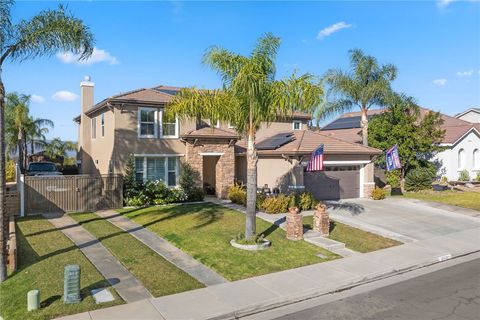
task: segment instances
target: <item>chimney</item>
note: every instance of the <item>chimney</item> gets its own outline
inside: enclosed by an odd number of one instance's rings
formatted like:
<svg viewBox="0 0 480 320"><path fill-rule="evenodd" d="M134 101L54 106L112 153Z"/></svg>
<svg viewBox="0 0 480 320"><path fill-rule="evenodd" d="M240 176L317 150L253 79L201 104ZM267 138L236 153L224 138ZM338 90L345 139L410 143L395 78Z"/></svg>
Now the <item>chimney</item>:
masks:
<svg viewBox="0 0 480 320"><path fill-rule="evenodd" d="M91 80L91 76L85 76L83 80L80 84L80 101L81 105L80 124L78 142L78 150L79 154L78 158L80 166L80 173L85 174L91 173L93 167L91 157L91 119L85 113L94 106L94 84Z"/></svg>
<svg viewBox="0 0 480 320"><path fill-rule="evenodd" d="M91 80L91 76L85 76L83 81L80 83L81 93L80 91L81 103L81 108L82 114L84 113L94 105L94 84Z"/></svg>

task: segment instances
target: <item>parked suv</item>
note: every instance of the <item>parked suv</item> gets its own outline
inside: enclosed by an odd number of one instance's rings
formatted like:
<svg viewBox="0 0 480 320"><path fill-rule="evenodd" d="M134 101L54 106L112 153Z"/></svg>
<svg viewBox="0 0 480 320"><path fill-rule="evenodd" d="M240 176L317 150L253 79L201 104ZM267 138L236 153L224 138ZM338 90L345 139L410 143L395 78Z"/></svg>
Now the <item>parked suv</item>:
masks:
<svg viewBox="0 0 480 320"><path fill-rule="evenodd" d="M58 170L55 164L51 162L33 162L28 165L28 166L26 174L29 176L53 176L62 175L62 173L58 171Z"/></svg>

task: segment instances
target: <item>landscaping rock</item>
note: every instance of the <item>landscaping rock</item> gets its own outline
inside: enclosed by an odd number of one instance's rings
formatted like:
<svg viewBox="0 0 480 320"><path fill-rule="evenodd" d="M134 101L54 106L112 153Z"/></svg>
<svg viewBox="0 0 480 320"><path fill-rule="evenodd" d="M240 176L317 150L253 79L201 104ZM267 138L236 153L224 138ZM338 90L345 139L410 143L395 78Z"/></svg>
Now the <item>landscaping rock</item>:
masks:
<svg viewBox="0 0 480 320"><path fill-rule="evenodd" d="M91 293L96 303L97 304L109 302L114 301L114 297L111 293L107 288L97 288L99 289L95 289L91 290Z"/></svg>

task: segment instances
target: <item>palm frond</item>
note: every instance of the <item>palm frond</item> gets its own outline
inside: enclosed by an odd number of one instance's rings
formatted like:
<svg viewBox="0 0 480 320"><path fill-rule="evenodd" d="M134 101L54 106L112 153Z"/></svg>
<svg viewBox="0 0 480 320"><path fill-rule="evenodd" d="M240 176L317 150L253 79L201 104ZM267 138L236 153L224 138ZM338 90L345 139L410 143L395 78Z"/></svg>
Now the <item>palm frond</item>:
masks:
<svg viewBox="0 0 480 320"><path fill-rule="evenodd" d="M75 17L61 5L55 10L44 10L29 20L22 20L14 27L11 43L2 54L0 58L0 66L6 58L20 61L46 55L47 56L53 55L59 50L69 51L80 54L80 59L86 59L92 54L94 45L94 37L88 27L83 24L82 20Z"/></svg>

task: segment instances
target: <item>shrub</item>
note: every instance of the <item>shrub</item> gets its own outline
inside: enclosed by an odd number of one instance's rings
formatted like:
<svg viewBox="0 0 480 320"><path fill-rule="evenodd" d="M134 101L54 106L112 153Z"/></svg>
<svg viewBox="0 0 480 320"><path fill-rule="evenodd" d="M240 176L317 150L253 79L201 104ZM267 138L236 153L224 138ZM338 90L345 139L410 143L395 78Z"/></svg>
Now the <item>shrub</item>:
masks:
<svg viewBox="0 0 480 320"><path fill-rule="evenodd" d="M201 185L200 180L200 176L199 172L192 168L190 164L184 162L181 167L181 171L179 179L179 184L185 193L187 197L187 201L202 201L204 198L204 194L203 189L199 187Z"/></svg>
<svg viewBox="0 0 480 320"><path fill-rule="evenodd" d="M246 245L251 245L262 244L264 240L264 235L265 234L257 235L252 239L248 240L245 238L245 234L242 232L241 232L235 237L234 241L239 244Z"/></svg>
<svg viewBox="0 0 480 320"><path fill-rule="evenodd" d="M289 204L291 204L293 196L277 195L279 196L268 197L263 201L262 206L263 211L267 213L275 214L276 213L284 213L288 211Z"/></svg>
<svg viewBox="0 0 480 320"><path fill-rule="evenodd" d="M247 198L246 189L245 191L245 186L241 184L234 184L234 185L228 188L228 199L232 201L232 203L239 204L245 206L246 206Z"/></svg>
<svg viewBox="0 0 480 320"><path fill-rule="evenodd" d="M440 180L441 183L443 184L447 184L448 182L448 178L446 176L442 176Z"/></svg>
<svg viewBox="0 0 480 320"><path fill-rule="evenodd" d="M474 179L478 182L480 182L480 172L477 172L476 179Z"/></svg>
<svg viewBox="0 0 480 320"><path fill-rule="evenodd" d="M469 172L466 170L464 170L460 172L458 180L461 181L470 181L470 179Z"/></svg>
<svg viewBox="0 0 480 320"><path fill-rule="evenodd" d="M13 160L7 160L6 163L6 171L5 169L6 181L9 182L15 182L16 180L16 171L15 164Z"/></svg>
<svg viewBox="0 0 480 320"><path fill-rule="evenodd" d="M387 184L391 186L392 190L394 188L399 188L400 186L401 178L401 174L400 170L394 170L392 171L387 171L386 176L386 180Z"/></svg>
<svg viewBox="0 0 480 320"><path fill-rule="evenodd" d="M371 197L374 200L382 200L386 198L386 194L384 190L382 188L374 187L376 188L372 190Z"/></svg>
<svg viewBox="0 0 480 320"><path fill-rule="evenodd" d="M265 195L261 194L257 194L256 201L256 208L257 210L261 210L262 208L263 203L266 198Z"/></svg>
<svg viewBox="0 0 480 320"><path fill-rule="evenodd" d="M428 189L430 188L433 180L431 173L425 170L421 169L416 169L409 171L405 178L405 190L410 191L416 191Z"/></svg>
<svg viewBox="0 0 480 320"><path fill-rule="evenodd" d="M318 202L314 197L312 193L308 192L303 192L299 197L299 208L302 210L310 210L315 209L315 207L318 203Z"/></svg>

